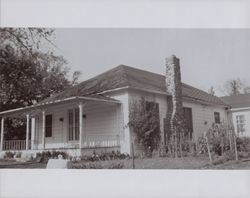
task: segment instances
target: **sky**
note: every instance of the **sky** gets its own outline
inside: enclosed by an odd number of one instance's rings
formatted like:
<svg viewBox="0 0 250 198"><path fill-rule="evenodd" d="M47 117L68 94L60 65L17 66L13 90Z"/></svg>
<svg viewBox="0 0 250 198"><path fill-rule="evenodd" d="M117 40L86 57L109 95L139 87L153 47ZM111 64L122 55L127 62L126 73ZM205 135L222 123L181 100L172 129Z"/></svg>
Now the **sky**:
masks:
<svg viewBox="0 0 250 198"><path fill-rule="evenodd" d="M68 61L68 65L72 71L78 70L82 73L80 81L82 81L106 71L118 65L122 64L142 69L161 74L165 74L165 58L174 54L180 59L181 73L182 81L186 83L206 91L213 85L215 92L218 96L225 95L222 91L225 81L235 78L241 78L246 84L250 84L249 76L250 70L250 29L120 29L96 29L81 28L74 29L66 28L55 30L55 38L54 42L56 45L55 53L62 56Z"/></svg>

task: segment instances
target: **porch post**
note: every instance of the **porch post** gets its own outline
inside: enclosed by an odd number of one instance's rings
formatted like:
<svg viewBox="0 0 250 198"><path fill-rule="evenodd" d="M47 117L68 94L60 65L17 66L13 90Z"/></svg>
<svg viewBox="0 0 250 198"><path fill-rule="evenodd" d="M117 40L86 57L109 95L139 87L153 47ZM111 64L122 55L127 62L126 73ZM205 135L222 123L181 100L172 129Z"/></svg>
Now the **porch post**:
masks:
<svg viewBox="0 0 250 198"><path fill-rule="evenodd" d="M1 120L1 136L0 147L0 151L3 151L3 147L4 137L4 117L2 117Z"/></svg>
<svg viewBox="0 0 250 198"><path fill-rule="evenodd" d="M45 149L45 111L42 111L42 149Z"/></svg>
<svg viewBox="0 0 250 198"><path fill-rule="evenodd" d="M35 140L35 126L36 118L32 118L31 121L31 150L35 149L34 148Z"/></svg>
<svg viewBox="0 0 250 198"><path fill-rule="evenodd" d="M29 132L30 126L29 128L30 123L29 125L30 121L30 117L28 113L26 116L26 150L30 149L29 148Z"/></svg>
<svg viewBox="0 0 250 198"><path fill-rule="evenodd" d="M83 117L83 105L81 102L79 105L79 147L81 150L82 146L82 141L83 127L82 126L83 120L82 115Z"/></svg>

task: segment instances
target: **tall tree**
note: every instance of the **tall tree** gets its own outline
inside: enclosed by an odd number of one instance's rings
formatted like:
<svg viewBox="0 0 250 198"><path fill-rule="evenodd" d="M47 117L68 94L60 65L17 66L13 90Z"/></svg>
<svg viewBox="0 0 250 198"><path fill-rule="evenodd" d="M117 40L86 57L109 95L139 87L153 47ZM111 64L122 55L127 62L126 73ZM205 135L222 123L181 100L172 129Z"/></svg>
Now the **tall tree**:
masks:
<svg viewBox="0 0 250 198"><path fill-rule="evenodd" d="M208 91L209 94L214 95L215 95L214 87L212 85Z"/></svg>
<svg viewBox="0 0 250 198"><path fill-rule="evenodd" d="M68 77L68 72L69 70L66 66L67 62L62 56L56 56L52 51L45 51L41 49L41 43L48 43L49 45L53 45L52 38L54 34L53 29L29 28L25 29L23 28L0 28L0 97L0 111L21 107L34 104L54 94L63 90L72 85L72 81ZM19 139L25 137L25 124L19 120L8 120L6 125L8 129L8 138L11 139L16 135ZM73 81L76 83L77 79Z"/></svg>
<svg viewBox="0 0 250 198"><path fill-rule="evenodd" d="M231 95L237 95L243 93L244 93L244 88L246 87L244 83L243 83L241 79L237 78L235 79L231 79L226 81L224 84L223 90L225 94L230 96Z"/></svg>
<svg viewBox="0 0 250 198"><path fill-rule="evenodd" d="M0 50L0 55L1 59L0 64L1 93L5 95L5 99L2 103L1 110L5 110L34 104L45 98L50 96L63 90L71 85L71 82L67 78L67 74L68 70L63 65L67 62L61 57L39 53L32 55L28 53L20 55L16 53L14 49L8 46L8 48L3 51ZM42 57L42 62L37 60Z"/></svg>
<svg viewBox="0 0 250 198"><path fill-rule="evenodd" d="M28 53L26 52L32 53L35 51L39 50L41 45L44 41L48 42L50 44L54 45L52 41L52 37L54 36L54 31L53 29L43 28L0 28L0 44L1 46L5 46L7 45L15 48L15 50L21 53Z"/></svg>

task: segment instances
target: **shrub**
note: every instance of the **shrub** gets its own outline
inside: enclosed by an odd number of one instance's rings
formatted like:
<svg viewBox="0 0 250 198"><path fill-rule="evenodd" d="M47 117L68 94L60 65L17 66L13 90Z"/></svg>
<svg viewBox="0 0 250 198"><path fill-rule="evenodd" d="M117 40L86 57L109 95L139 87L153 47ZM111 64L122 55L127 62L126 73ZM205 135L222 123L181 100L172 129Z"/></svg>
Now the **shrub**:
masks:
<svg viewBox="0 0 250 198"><path fill-rule="evenodd" d="M22 152L16 152L14 157L19 158L21 158L22 154Z"/></svg>
<svg viewBox="0 0 250 198"><path fill-rule="evenodd" d="M234 139L233 136L235 135L233 130L232 127L220 124L213 124L211 128L205 134L207 139L206 141L205 137L200 137L198 140L198 151L200 154L203 153L207 153L207 140L209 145L210 151L212 154L221 156L225 152L229 150L233 150L234 148L233 143Z"/></svg>
<svg viewBox="0 0 250 198"><path fill-rule="evenodd" d="M86 163L77 163L73 164L72 168L75 169L120 169L124 168L124 163L122 162L115 162L109 163L93 162L90 162Z"/></svg>
<svg viewBox="0 0 250 198"><path fill-rule="evenodd" d="M240 151L238 154L239 158L249 158L250 157L250 153L248 152Z"/></svg>
<svg viewBox="0 0 250 198"><path fill-rule="evenodd" d="M13 152L7 151L9 152L5 152L5 154L4 158L6 159L10 159L14 158L15 152Z"/></svg>
<svg viewBox="0 0 250 198"><path fill-rule="evenodd" d="M248 137L238 137L236 143L237 141L237 148L239 152L250 152L250 138Z"/></svg>
<svg viewBox="0 0 250 198"><path fill-rule="evenodd" d="M57 159L59 155L62 155L63 159L65 159L69 158L68 154L66 152L60 151L52 151L51 156L52 158L56 158Z"/></svg>
<svg viewBox="0 0 250 198"><path fill-rule="evenodd" d="M238 158L245 158L250 157L250 138L248 137L236 137L236 135L232 127L223 125L217 125L213 124L213 126L208 130L206 134L206 139L204 135L204 137L200 137L198 141L198 149L200 154L202 153L206 153L208 152L207 145L207 140L209 145L210 151L211 153L214 158L214 162L215 164L222 163L225 161L230 160L235 160L237 155L235 154L238 153ZM235 141L236 139L237 151L236 153L235 145ZM217 156L221 156L221 158L219 157Z"/></svg>
<svg viewBox="0 0 250 198"><path fill-rule="evenodd" d="M227 161L228 161L226 157L222 156L219 156L213 160L212 164L215 165L222 164L226 162Z"/></svg>
<svg viewBox="0 0 250 198"><path fill-rule="evenodd" d="M235 152L230 150L226 151L223 155L226 159L227 161L230 160L235 160Z"/></svg>
<svg viewBox="0 0 250 198"><path fill-rule="evenodd" d="M44 151L41 153L37 153L36 157L36 161L41 162L47 162L49 159L54 158L58 158L58 155L62 155L63 157L63 159L67 159L68 157L67 153L66 153L62 151L51 151L53 152L48 151Z"/></svg>
<svg viewBox="0 0 250 198"><path fill-rule="evenodd" d="M121 153L118 151L114 151L105 153L97 154L94 150L93 153L91 156L82 156L82 158L81 159L85 161L92 161L90 162L99 161L115 160L118 159L124 159L130 157L128 156L130 155Z"/></svg>
<svg viewBox="0 0 250 198"><path fill-rule="evenodd" d="M235 155L234 151L233 151L227 150L229 151L224 152L222 156L215 155L214 157L213 164L214 165L221 164L226 162L230 160L235 160Z"/></svg>

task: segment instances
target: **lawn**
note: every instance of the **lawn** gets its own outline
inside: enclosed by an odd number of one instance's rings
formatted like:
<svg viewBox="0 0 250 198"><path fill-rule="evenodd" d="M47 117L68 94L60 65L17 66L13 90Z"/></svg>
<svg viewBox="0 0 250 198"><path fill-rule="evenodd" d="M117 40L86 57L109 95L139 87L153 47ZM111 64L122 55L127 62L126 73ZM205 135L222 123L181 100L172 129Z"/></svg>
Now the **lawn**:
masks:
<svg viewBox="0 0 250 198"><path fill-rule="evenodd" d="M161 158L157 157L154 158L135 159L135 169L250 169L250 159L243 159L238 161L229 161L222 164L214 165L210 164L208 158L183 157L185 158ZM107 168L115 168L132 169L132 159L125 159L123 160L113 160L103 161L89 162L81 161L73 163L73 168L96 168L100 169ZM46 163L30 162L21 162L10 161L0 160L0 168L4 168L35 169L42 169L46 168Z"/></svg>
<svg viewBox="0 0 250 198"><path fill-rule="evenodd" d="M13 160L0 160L0 169L6 169L6 168L10 169L14 168L21 169L42 169L46 168L46 163L30 162L17 162Z"/></svg>

